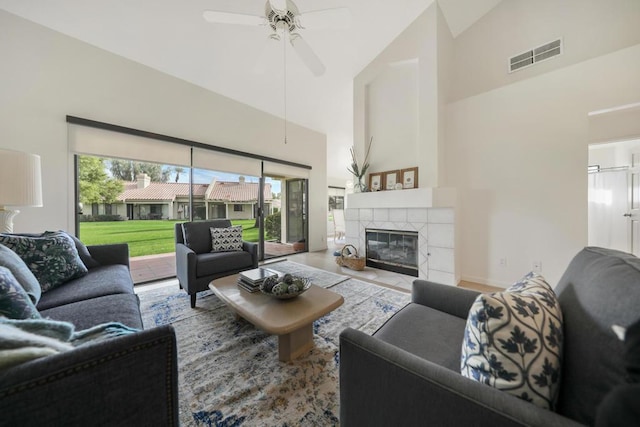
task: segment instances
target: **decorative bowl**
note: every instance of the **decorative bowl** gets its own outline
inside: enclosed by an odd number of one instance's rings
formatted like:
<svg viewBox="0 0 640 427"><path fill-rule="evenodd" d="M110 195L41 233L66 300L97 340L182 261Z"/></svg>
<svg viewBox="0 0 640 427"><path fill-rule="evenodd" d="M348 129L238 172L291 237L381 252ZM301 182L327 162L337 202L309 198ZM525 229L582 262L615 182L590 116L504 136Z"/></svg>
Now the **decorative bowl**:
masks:
<svg viewBox="0 0 640 427"><path fill-rule="evenodd" d="M259 288L262 293L278 299L288 299L296 297L308 290L311 285L311 280L308 278L298 276L294 276L285 274L283 277L273 278L274 283L270 283L270 279L265 279ZM290 287L296 289L292 292L290 292Z"/></svg>

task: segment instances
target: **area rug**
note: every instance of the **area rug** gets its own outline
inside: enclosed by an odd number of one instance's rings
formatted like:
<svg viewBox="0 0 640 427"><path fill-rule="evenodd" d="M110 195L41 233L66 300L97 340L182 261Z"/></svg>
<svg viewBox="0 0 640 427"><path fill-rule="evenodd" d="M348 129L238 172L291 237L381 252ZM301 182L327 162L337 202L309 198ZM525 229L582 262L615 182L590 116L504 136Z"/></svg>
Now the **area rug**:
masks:
<svg viewBox="0 0 640 427"><path fill-rule="evenodd" d="M323 270L301 264L291 261L286 260L284 261L275 262L265 265L264 267L283 273L289 273L293 275L302 276L310 278L314 284L321 287L328 288L349 279L349 276L336 274Z"/></svg>
<svg viewBox="0 0 640 427"><path fill-rule="evenodd" d="M340 293L345 300L343 305L314 323L314 348L305 355L287 363L278 361L277 337L268 335L242 319L237 320L230 310L211 292L204 292L198 295L198 306L194 309L190 308L188 294L178 289L177 281L168 286L139 293L145 328L171 323L176 330L178 345L179 393L180 422L184 426L332 426L339 425L339 352L339 334L345 327L353 327L371 334L394 313L408 303L411 295L353 279L348 279L332 287L333 291Z"/></svg>

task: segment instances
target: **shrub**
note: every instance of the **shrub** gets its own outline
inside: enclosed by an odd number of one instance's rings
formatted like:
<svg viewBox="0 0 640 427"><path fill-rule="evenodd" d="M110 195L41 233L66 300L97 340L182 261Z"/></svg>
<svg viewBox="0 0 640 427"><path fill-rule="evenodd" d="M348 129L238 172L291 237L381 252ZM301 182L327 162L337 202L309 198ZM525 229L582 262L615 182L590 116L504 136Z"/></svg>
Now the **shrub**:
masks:
<svg viewBox="0 0 640 427"><path fill-rule="evenodd" d="M270 215L265 218L265 222L266 240L274 240L281 241L281 212L277 212Z"/></svg>
<svg viewBox="0 0 640 427"><path fill-rule="evenodd" d="M79 221L82 222L103 222L120 221L124 221L123 217L119 215L95 215L97 216L89 215L80 215Z"/></svg>

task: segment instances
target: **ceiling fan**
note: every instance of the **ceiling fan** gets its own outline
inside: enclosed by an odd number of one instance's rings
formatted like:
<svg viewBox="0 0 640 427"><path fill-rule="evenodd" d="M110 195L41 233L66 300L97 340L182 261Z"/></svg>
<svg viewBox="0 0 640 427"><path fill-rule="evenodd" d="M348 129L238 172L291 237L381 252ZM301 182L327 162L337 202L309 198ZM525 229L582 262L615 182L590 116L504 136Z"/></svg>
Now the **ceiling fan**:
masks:
<svg viewBox="0 0 640 427"><path fill-rule="evenodd" d="M290 42L294 49L313 74L317 76L323 75L326 69L322 62L309 45L300 35L299 30L310 29L339 28L348 28L350 21L350 14L348 8L336 8L300 13L293 0L267 0L265 6L265 15L261 16L210 10L204 11L203 16L207 22L255 26L268 26L271 32L269 38L278 41L288 33Z"/></svg>

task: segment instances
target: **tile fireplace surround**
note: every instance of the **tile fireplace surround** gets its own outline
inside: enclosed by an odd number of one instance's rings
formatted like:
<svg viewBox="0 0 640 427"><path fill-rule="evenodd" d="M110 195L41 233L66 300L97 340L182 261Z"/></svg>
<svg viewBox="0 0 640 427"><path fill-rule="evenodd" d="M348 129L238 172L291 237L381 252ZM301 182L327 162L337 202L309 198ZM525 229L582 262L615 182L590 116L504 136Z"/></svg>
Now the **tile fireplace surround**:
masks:
<svg viewBox="0 0 640 427"><path fill-rule="evenodd" d="M457 285L459 277L456 267L455 252L455 207L456 195L454 189L425 188L420 189L348 194L345 208L346 243L354 245L361 256L365 256L365 229L372 228L388 230L417 231L419 249L418 262L419 278L454 286Z"/></svg>

